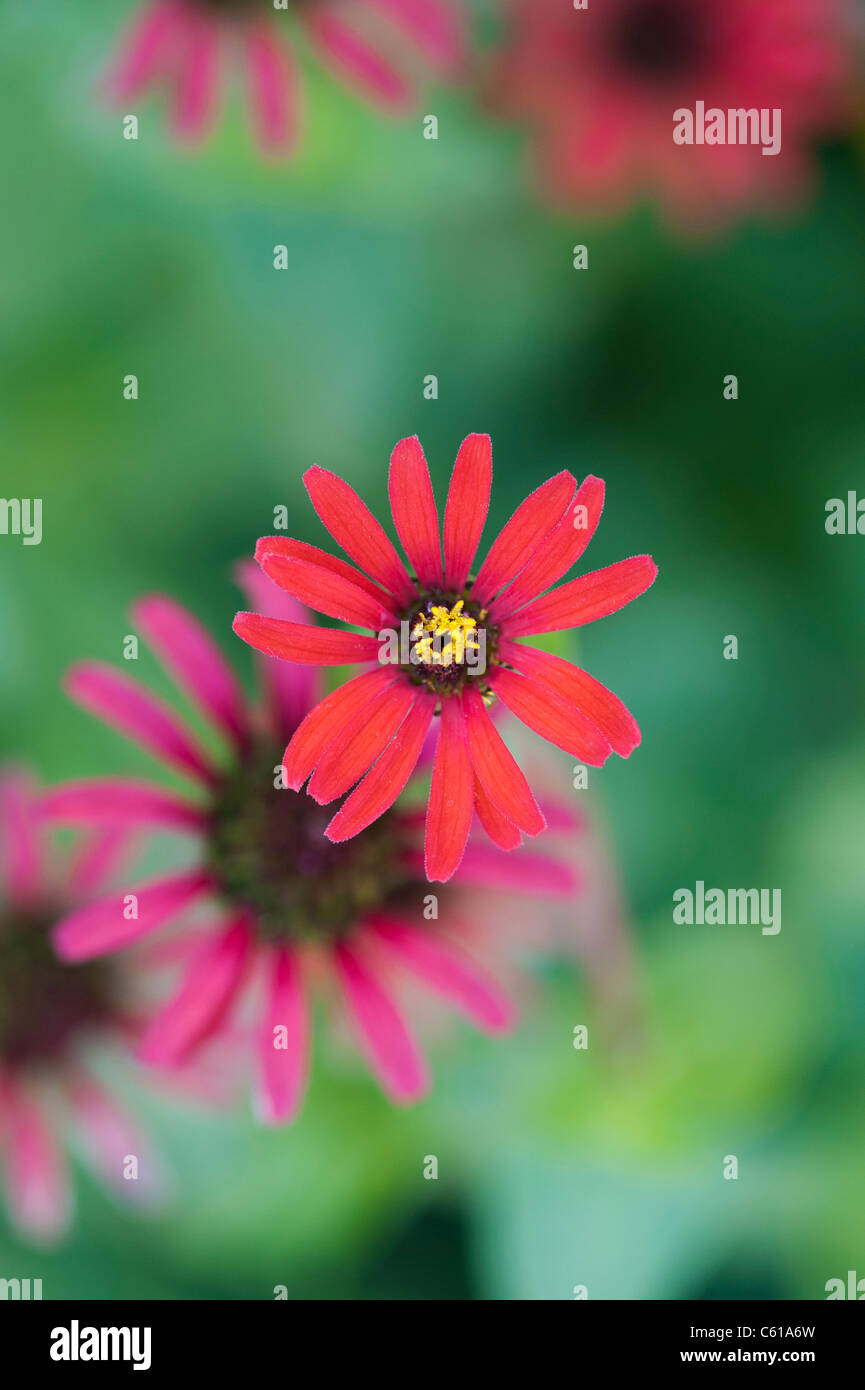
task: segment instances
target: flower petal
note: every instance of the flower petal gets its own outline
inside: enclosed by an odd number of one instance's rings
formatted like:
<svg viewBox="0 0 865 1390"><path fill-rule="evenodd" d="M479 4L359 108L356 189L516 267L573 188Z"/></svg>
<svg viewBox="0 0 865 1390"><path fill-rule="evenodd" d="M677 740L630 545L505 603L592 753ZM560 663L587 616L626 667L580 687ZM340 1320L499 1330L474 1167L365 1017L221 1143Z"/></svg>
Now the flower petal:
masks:
<svg viewBox="0 0 865 1390"><path fill-rule="evenodd" d="M396 1103L412 1103L426 1093L429 1087L429 1077L423 1056L396 1006L368 968L344 942L334 950L334 965L358 1032L359 1040L371 1070L388 1096Z"/></svg>
<svg viewBox="0 0 865 1390"><path fill-rule="evenodd" d="M325 830L326 836L336 843L353 837L381 816L396 800L404 788L416 765L431 722L435 706L435 699L420 691L414 705L391 741L367 774L342 805Z"/></svg>
<svg viewBox="0 0 865 1390"><path fill-rule="evenodd" d="M389 608L393 598L362 571L317 546L285 536L276 535L261 537L256 544L255 559L260 562L263 555L280 555L287 559L305 560L343 578L362 590L384 607ZM274 612L272 616L291 617L289 613Z"/></svg>
<svg viewBox="0 0 865 1390"><path fill-rule="evenodd" d="M167 763L211 785L215 778L207 757L185 726L167 706L126 675L101 662L84 662L76 665L69 672L64 683L67 693L81 706Z"/></svg>
<svg viewBox="0 0 865 1390"><path fill-rule="evenodd" d="M287 740L322 695L322 668L283 661L257 654L256 660L270 725L279 736ZM309 621L311 616L301 603L278 588L252 561L243 561L236 568L236 579L256 611L266 616L299 622Z"/></svg>
<svg viewBox="0 0 865 1390"><path fill-rule="evenodd" d="M587 672L567 661L544 651L502 638L499 647L500 658L540 685L555 692L574 706L597 727L617 754L626 758L641 743L641 734L636 722L621 700Z"/></svg>
<svg viewBox="0 0 865 1390"><path fill-rule="evenodd" d="M577 561L588 545L599 523L604 503L604 482L590 474L584 481L574 497L571 505L558 524L538 548L511 585L495 600L494 611L497 621L514 612L557 582Z"/></svg>
<svg viewBox="0 0 865 1390"><path fill-rule="evenodd" d="M300 121L300 87L294 62L288 47L277 39L268 23L246 25L247 72L251 108L260 147L267 152L287 154L296 143Z"/></svg>
<svg viewBox="0 0 865 1390"><path fill-rule="evenodd" d="M41 1242L49 1242L58 1238L68 1226L72 1206L66 1163L56 1135L49 1126L38 1104L10 1081L5 1080L0 1098L4 1124L4 1181L10 1217L23 1235Z"/></svg>
<svg viewBox="0 0 865 1390"><path fill-rule="evenodd" d="M322 61L369 99L388 109L403 111L411 104L411 90L392 65L356 32L343 23L335 9L321 5L305 9L302 15L304 26Z"/></svg>
<svg viewBox="0 0 865 1390"><path fill-rule="evenodd" d="M426 877L430 880L446 881L453 875L463 855L472 819L474 775L467 745L464 714L461 701L451 696L442 701L440 734L434 762L426 821L425 848Z"/></svg>
<svg viewBox="0 0 865 1390"><path fill-rule="evenodd" d="M500 850L511 851L519 847L524 842L520 831L493 803L485 791L475 772L474 791L474 808L479 821L488 836Z"/></svg>
<svg viewBox="0 0 865 1390"><path fill-rule="evenodd" d="M465 44L457 10L446 0L366 0L367 6L378 10L390 18L411 37L428 60L444 72L453 71L465 57Z"/></svg>
<svg viewBox="0 0 865 1390"><path fill-rule="evenodd" d="M108 93L117 100L135 99L161 71L174 49L176 40L183 31L184 19L181 7L173 0L160 0L148 5L138 12L131 28L122 41L116 67L107 76Z"/></svg>
<svg viewBox="0 0 865 1390"><path fill-rule="evenodd" d="M257 1108L262 1122L272 1125L287 1123L296 1116L302 1103L308 1077L308 1021L298 960L295 953L283 947L275 947L270 953L267 963L267 996L258 1035L258 1069Z"/></svg>
<svg viewBox="0 0 865 1390"><path fill-rule="evenodd" d="M51 933L55 952L65 961L83 961L119 950L155 930L172 917L177 915L211 887L210 877L198 871L190 871L168 878L158 879L130 888L126 894L118 893L80 908L60 920ZM138 915L128 919L124 914L134 909Z"/></svg>
<svg viewBox="0 0 865 1390"><path fill-rule="evenodd" d="M264 573L278 586L315 610L342 621L371 629L375 632L393 626L397 620L395 614L349 580L307 560L266 553L257 557Z"/></svg>
<svg viewBox="0 0 865 1390"><path fill-rule="evenodd" d="M147 1203L160 1196L163 1183L156 1156L149 1152L146 1141L130 1115L126 1114L118 1102L88 1075L77 1074L72 1080L69 1089L69 1097L76 1121L80 1147L93 1173L123 1197ZM125 1172L128 1155L135 1155L138 1161L138 1173L135 1179L127 1177Z"/></svg>
<svg viewBox="0 0 865 1390"><path fill-rule="evenodd" d="M364 926L399 962L407 967L431 989L443 997L486 1032L498 1033L508 1030L515 1021L515 1012L510 1002L493 979L468 955L460 950L455 943L432 931L419 931L402 923L376 916Z"/></svg>
<svg viewBox="0 0 865 1390"><path fill-rule="evenodd" d="M408 601L413 592L413 587L395 549L380 524L347 482L325 469L315 466L305 473L304 482L314 507L321 521L346 554L369 576L402 601Z"/></svg>
<svg viewBox="0 0 865 1390"><path fill-rule="evenodd" d="M611 752L610 745L597 728L572 705L554 692L538 685L535 681L500 666L490 669L488 680L495 692L513 714L542 737L586 763L596 766L602 766Z"/></svg>
<svg viewBox="0 0 865 1390"><path fill-rule="evenodd" d="M394 678L392 671L378 668L357 676L332 692L309 712L295 732L286 748L283 763L285 785L297 792L316 766L325 750L360 708L365 708L376 693L390 685Z"/></svg>
<svg viewBox="0 0 865 1390"><path fill-rule="evenodd" d="M325 804L346 793L370 768L396 733L417 699L417 688L402 678L398 678L374 695L369 703L360 708L327 746L309 783L308 794L321 804Z"/></svg>
<svg viewBox="0 0 865 1390"><path fill-rule="evenodd" d="M552 532L564 514L568 511L576 489L576 480L570 472L562 471L545 482L523 501L494 541L473 585L472 596L479 603L488 605L497 592L513 579L547 536Z"/></svg>
<svg viewBox="0 0 865 1390"><path fill-rule="evenodd" d="M406 554L423 588L436 588L442 585L441 544L438 515L427 463L419 439L414 436L399 441L391 455L389 475L389 495L394 524Z"/></svg>
<svg viewBox="0 0 865 1390"><path fill-rule="evenodd" d="M239 993L252 948L252 935L246 918L239 918L226 928L208 937L195 954L177 993L149 1022L137 1051L139 1059L150 1066L176 1066L184 1063L197 1046L216 1032Z"/></svg>
<svg viewBox="0 0 865 1390"><path fill-rule="evenodd" d="M515 615L503 620L501 627L503 635L513 637L574 628L610 615L643 593L653 582L657 574L657 567L649 555L643 555L626 559L575 579L531 603Z"/></svg>
<svg viewBox="0 0 865 1390"><path fill-rule="evenodd" d="M522 831L531 836L539 834L546 824L522 772L492 722L476 687L467 685L462 693L469 753L475 773L488 797L503 815Z"/></svg>
<svg viewBox="0 0 865 1390"><path fill-rule="evenodd" d="M180 43L179 66L173 114L173 129L179 138L195 142L206 136L215 121L219 92L219 54L221 31L211 18L196 11L189 11Z"/></svg>
<svg viewBox="0 0 865 1390"><path fill-rule="evenodd" d="M0 888L13 906L27 906L39 897L42 887L43 863L36 805L36 786L25 772L7 771L0 775Z"/></svg>
<svg viewBox="0 0 865 1390"><path fill-rule="evenodd" d="M120 825L146 825L169 826L176 829L201 830L207 820L201 808L173 793L147 783L121 778L100 778L71 781L49 790L40 798L39 813L43 818L68 825L81 825L116 828Z"/></svg>
<svg viewBox="0 0 865 1390"><path fill-rule="evenodd" d="M529 896L559 897L572 895L579 886L578 876L569 865L553 857L523 848L506 855L489 846L481 844L470 844L466 850L457 880L460 886L500 889Z"/></svg>
<svg viewBox="0 0 865 1390"><path fill-rule="evenodd" d="M443 532L446 588L458 594L464 589L488 514L492 476L492 447L490 437L485 434L469 434L461 444L453 469L446 506Z"/></svg>
<svg viewBox="0 0 865 1390"><path fill-rule="evenodd" d="M238 612L232 625L236 634L257 650L271 657L302 664L325 665L338 665L377 660L380 648L377 639L369 636L271 618L248 612Z"/></svg>

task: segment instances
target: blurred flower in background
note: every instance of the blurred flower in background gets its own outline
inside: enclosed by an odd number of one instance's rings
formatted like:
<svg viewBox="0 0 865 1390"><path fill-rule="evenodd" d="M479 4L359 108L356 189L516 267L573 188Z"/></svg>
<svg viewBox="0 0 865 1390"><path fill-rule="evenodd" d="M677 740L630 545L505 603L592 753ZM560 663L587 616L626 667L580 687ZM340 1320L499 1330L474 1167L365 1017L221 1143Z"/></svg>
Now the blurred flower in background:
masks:
<svg viewBox="0 0 865 1390"><path fill-rule="evenodd" d="M425 67L442 75L454 75L463 61L464 49L459 11L450 0L291 0L275 7L270 0L152 0L139 9L108 76L108 91L118 102L132 101L154 86L167 86L171 96L171 125L177 138L193 141L206 137L218 117L226 61L242 69L257 141L264 151L286 155L296 143L301 131L301 79L293 42L300 34L322 64L370 103L395 113L403 113L414 104L412 76L419 55ZM290 11L295 22L288 36L277 27L287 19L280 11Z"/></svg>
<svg viewBox="0 0 865 1390"><path fill-rule="evenodd" d="M695 228L721 227L754 206L788 205L808 193L815 169L810 147L819 135L845 123L844 82L852 33L846 0L607 0L580 10L556 0L510 0L507 36L494 61L489 94L496 110L530 126L540 182L547 197L567 205L613 214L646 195L659 201L671 222ZM781 109L781 150L766 157L757 143L675 144L673 112L697 106L722 110Z"/></svg>
<svg viewBox="0 0 865 1390"><path fill-rule="evenodd" d="M584 670L512 639L573 628L613 613L649 588L658 570L649 556L635 556L546 592L574 566L594 534L603 508L604 482L590 475L580 487L565 469L524 500L492 546L476 577L470 574L489 510L493 456L489 435L471 434L462 442L451 478L442 532L426 460L417 437L400 440L390 457L389 492L394 523L409 562L407 571L388 537L350 485L322 468L311 468L303 478L320 520L359 570L312 546L276 536L260 540L255 554L265 573L287 592L326 615L379 633L378 637L303 626L249 613L238 613L233 628L249 644L275 658L321 665L378 661L383 664L333 693L298 729L285 753L286 779L297 791L310 776L309 794L322 804L334 799L367 775L324 832L335 841L355 835L393 805L408 780L434 713L441 718L426 821L425 868L429 880L448 880L462 861L474 810L493 842L509 851L546 826L524 776L494 727L485 705L497 696L510 711L547 740L591 765L601 766L613 750L627 757L640 740L639 728L620 700ZM394 755L387 745L406 720L417 726L417 735Z"/></svg>

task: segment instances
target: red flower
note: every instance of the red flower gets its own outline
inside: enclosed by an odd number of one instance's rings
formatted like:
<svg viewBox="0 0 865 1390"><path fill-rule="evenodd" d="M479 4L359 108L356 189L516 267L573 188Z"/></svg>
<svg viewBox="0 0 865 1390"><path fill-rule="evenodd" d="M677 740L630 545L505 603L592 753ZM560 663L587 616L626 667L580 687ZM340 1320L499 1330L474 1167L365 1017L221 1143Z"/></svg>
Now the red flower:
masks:
<svg viewBox="0 0 865 1390"><path fill-rule="evenodd" d="M403 1102L418 1098L428 1086L425 1061L396 1001L400 972L412 975L483 1029L494 1033L511 1025L514 1011L498 986L464 949L457 887L440 896L438 917L428 922L424 907L428 892L415 814L393 811L349 844L331 842L321 834L328 817L306 796L280 785L285 741L302 723L320 696L317 670L273 661L262 662L265 702L250 707L218 649L192 616L168 598L150 596L134 606L134 622L172 675L223 737L228 756L212 758L174 713L130 678L96 662L78 665L66 685L74 699L197 783L195 800L147 783L105 778L60 786L46 795L44 813L59 822L82 826L148 827L191 836L198 847L193 868L133 887L76 911L56 926L54 944L65 961L88 960L126 947L208 899L218 918L205 928L187 928L179 943L185 969L179 990L149 1024L139 1055L152 1065L175 1066L192 1056L204 1040L223 1033L243 994L255 1001L259 1112L270 1123L294 1116L304 1096L308 1062L307 993L316 983L337 984L373 1073L392 1100ZM463 861L459 884L466 889L466 916L476 922L488 915L497 892L570 897L575 877L565 862L539 854L523 854L519 860L470 844ZM300 604L283 595L250 563L243 578L256 605L281 613L280 624L317 636ZM416 762L423 733L416 717L406 731ZM555 828L574 828L574 814L553 804ZM129 918L121 907L132 894L138 914Z"/></svg>
<svg viewBox="0 0 865 1390"><path fill-rule="evenodd" d="M244 68L259 146L268 151L287 152L296 142L300 118L299 79L292 50L275 31L280 20L268 0L151 0L140 11L109 78L109 90L118 101L129 102L153 85L165 82L172 91L174 131L179 138L200 139L212 128L219 102L223 50L240 60ZM405 110L412 103L413 91L390 55L403 53L407 40L437 72L450 73L463 61L462 31L449 0L360 0L352 5L339 0L288 0L302 34L325 65L374 104L395 111Z"/></svg>
<svg viewBox="0 0 865 1390"><path fill-rule="evenodd" d="M493 102L502 112L532 125L542 184L555 200L611 211L653 191L675 221L694 225L724 223L750 203L789 201L807 187L810 170L808 147L817 133L838 122L846 48L850 41L840 0L604 0L580 11L561 0L511 0L511 33L497 59L492 80ZM696 102L722 110L781 110L781 152L765 157L759 144L675 144L674 111L696 108Z"/></svg>
<svg viewBox="0 0 865 1390"><path fill-rule="evenodd" d="M650 586L658 570L649 556L632 557L551 590L580 557L600 521L604 482L590 475L579 488L566 470L547 481L524 501L493 544L475 579L469 576L488 510L492 472L490 437L471 434L462 444L453 470L443 527L444 565L435 500L424 455L417 437L398 442L391 458L389 488L394 523L409 560L411 577L384 531L348 483L319 466L304 476L314 508L331 535L360 570L308 544L276 536L260 540L255 555L263 571L283 589L330 617L380 633L377 638L239 612L233 628L249 644L270 656L301 664L375 663L329 696L302 722L285 751L286 780L296 790L311 776L308 792L322 804L353 790L324 831L333 842L343 842L370 825L392 805L410 777L436 712L441 720L426 822L425 863L429 880L448 880L462 859L474 810L492 841L508 851L546 824L522 773L495 728L486 706L493 695L534 731L582 761L600 766L613 750L626 758L641 739L636 723L617 697L576 666L515 640L524 636L580 626L616 611Z"/></svg>
<svg viewBox="0 0 865 1390"><path fill-rule="evenodd" d="M125 1040L133 1023L111 971L100 963L73 970L58 963L51 950L48 930L62 913L104 887L128 835L122 827L104 829L78 850L70 862L46 855L39 818L37 793L28 776L7 770L0 775L0 1147L9 1214L25 1235L42 1241L60 1236L71 1216L71 1196L61 1134L70 1118L87 1159L102 1182L127 1196L152 1194L154 1166L131 1119L91 1073L84 1056L86 1045L96 1039ZM125 1181L124 1165L132 1155L140 1160L141 1177Z"/></svg>

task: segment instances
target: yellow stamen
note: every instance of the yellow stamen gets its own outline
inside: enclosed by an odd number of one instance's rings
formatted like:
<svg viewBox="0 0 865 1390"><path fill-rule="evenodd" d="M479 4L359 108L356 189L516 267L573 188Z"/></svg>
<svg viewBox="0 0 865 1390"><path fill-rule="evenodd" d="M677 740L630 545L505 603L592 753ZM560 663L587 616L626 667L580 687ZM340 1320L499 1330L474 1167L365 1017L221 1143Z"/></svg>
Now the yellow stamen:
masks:
<svg viewBox="0 0 865 1390"><path fill-rule="evenodd" d="M433 605L429 616L420 615L411 632L418 661L425 665L448 666L465 663L467 650L474 655L478 653L477 623L475 619L463 613L464 600L460 599L449 609L442 605Z"/></svg>

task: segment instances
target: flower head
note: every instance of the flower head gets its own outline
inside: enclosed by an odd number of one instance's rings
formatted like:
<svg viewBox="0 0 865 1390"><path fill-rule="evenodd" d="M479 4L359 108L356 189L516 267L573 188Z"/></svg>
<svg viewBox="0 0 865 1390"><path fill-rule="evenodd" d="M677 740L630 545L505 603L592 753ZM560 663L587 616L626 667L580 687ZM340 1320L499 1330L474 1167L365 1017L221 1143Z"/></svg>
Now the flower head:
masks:
<svg viewBox="0 0 865 1390"><path fill-rule="evenodd" d="M222 753L212 757L178 716L130 678L98 663L84 663L70 672L66 686L76 700L197 783L195 799L153 785L111 778L60 785L45 797L44 813L58 822L91 827L118 825L188 834L197 848L193 868L126 889L71 914L54 929L55 947L65 960L89 960L126 947L199 904L209 904L207 924L187 923L177 939L183 972L178 991L150 1022L139 1051L143 1061L172 1068L193 1056L204 1041L222 1034L244 998L254 1010L260 1115L271 1123L293 1117L304 1098L309 1052L308 992L320 986L342 998L371 1069L388 1095L400 1103L420 1097L428 1086L426 1063L399 1005L400 974L412 975L483 1029L494 1033L511 1025L514 1011L498 985L461 945L461 912L477 917L493 915L496 892L570 896L576 884L569 864L544 854L527 854L518 862L481 844L468 846L460 877L461 892L449 888L430 920L416 813L391 808L365 834L343 842L322 834L331 814L284 782L282 756L286 741L315 709L320 730L343 705L340 692L322 704L315 667L266 660L260 664L264 698L251 704L219 651L194 618L170 599L150 596L134 606L135 626L224 739ZM281 622L316 636L306 611L249 564L242 574L254 602ZM417 761L429 720L408 714L404 736L412 755L402 785ZM559 807L556 824L574 826L574 816ZM122 905L132 899L137 909L131 918Z"/></svg>
<svg viewBox="0 0 865 1390"><path fill-rule="evenodd" d="M277 536L260 539L255 555L263 571L285 591L332 618L373 630L378 636L307 626L242 611L235 619L234 631L259 651L292 663L325 664L365 663L368 669L327 697L299 726L285 752L286 780L324 804L349 793L324 831L332 841L343 842L371 825L393 805L411 775L435 717L439 728L426 823L426 870L430 880L448 880L461 862L474 812L498 847L509 850L545 828L545 820L522 773L496 729L487 706L496 699L541 736L586 763L601 766L613 750L626 758L640 740L639 728L620 700L582 669L517 640L525 636L580 626L618 610L649 587L658 571L649 555L636 556L552 588L577 562L598 525L604 499L604 482L590 475L579 488L567 470L549 479L523 502L493 544L476 575L470 574L488 511L492 473L490 437L472 434L463 442L455 463L444 517L443 542L427 464L417 437L398 442L391 459L389 485L393 520L409 562L407 570L386 534L347 482L316 466L304 478L315 509L334 539L359 569L308 544Z"/></svg>
<svg viewBox="0 0 865 1390"><path fill-rule="evenodd" d="M300 82L292 47L276 29L290 17L274 13L270 0L150 0L139 11L107 82L116 100L129 102L154 85L167 85L172 96L172 124L178 137L193 141L206 135L215 121L221 93L221 72L225 58L235 58L243 67L259 146L266 151L288 153L297 140L300 122ZM377 106L399 113L411 105L413 93L399 62L407 47L417 51L428 66L444 74L454 71L463 58L462 32L450 0L328 0L289 0L280 8L291 11L294 32L300 31L321 61L343 81Z"/></svg>
<svg viewBox="0 0 865 1390"><path fill-rule="evenodd" d="M831 0L726 0L720 4L689 0L611 0L579 10L555 0L512 0L510 33L494 63L491 100L500 111L532 125L542 184L555 200L613 211L648 192L656 195L674 221L693 226L721 225L752 204L787 202L807 188L810 169L808 147L816 135L838 122L846 43L843 4ZM674 112L695 109L699 101L706 110L781 112L780 149L767 158L756 143L673 143Z"/></svg>

